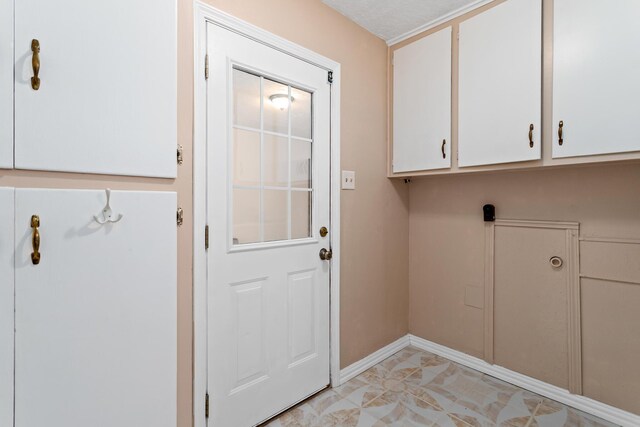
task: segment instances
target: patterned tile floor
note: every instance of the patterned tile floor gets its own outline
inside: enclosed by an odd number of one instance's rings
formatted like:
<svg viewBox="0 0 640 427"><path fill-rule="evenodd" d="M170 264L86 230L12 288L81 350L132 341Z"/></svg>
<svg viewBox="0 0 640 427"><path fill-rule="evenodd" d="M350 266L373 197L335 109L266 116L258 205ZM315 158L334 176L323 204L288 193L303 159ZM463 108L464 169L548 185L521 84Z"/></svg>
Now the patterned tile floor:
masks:
<svg viewBox="0 0 640 427"><path fill-rule="evenodd" d="M610 423L465 367L433 354L409 346L337 388L324 391L291 409L269 423L267 427L381 427L448 426L459 427L482 426L521 427L612 427Z"/></svg>

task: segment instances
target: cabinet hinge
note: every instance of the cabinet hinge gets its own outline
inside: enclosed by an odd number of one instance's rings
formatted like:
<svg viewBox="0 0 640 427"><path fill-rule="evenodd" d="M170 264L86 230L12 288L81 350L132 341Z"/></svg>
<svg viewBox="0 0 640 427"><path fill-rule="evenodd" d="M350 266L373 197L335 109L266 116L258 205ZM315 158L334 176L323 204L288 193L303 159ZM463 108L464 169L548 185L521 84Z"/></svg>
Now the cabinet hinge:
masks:
<svg viewBox="0 0 640 427"><path fill-rule="evenodd" d="M208 391L205 395L205 418L209 419L209 396Z"/></svg>
<svg viewBox="0 0 640 427"><path fill-rule="evenodd" d="M207 53L205 56L205 80L208 80L209 76L209 56Z"/></svg>
<svg viewBox="0 0 640 427"><path fill-rule="evenodd" d="M178 165L182 165L183 163L183 147L182 145L178 145L177 150L177 163Z"/></svg>
<svg viewBox="0 0 640 427"><path fill-rule="evenodd" d="M184 214L183 209L179 207L177 210L177 214L176 218L177 224L178 226L182 226L184 221Z"/></svg>
<svg viewBox="0 0 640 427"><path fill-rule="evenodd" d="M209 227L207 224L205 227L205 249L207 250L209 247Z"/></svg>
<svg viewBox="0 0 640 427"><path fill-rule="evenodd" d="M332 84L333 82L333 71L328 71L328 76L327 80L329 84Z"/></svg>

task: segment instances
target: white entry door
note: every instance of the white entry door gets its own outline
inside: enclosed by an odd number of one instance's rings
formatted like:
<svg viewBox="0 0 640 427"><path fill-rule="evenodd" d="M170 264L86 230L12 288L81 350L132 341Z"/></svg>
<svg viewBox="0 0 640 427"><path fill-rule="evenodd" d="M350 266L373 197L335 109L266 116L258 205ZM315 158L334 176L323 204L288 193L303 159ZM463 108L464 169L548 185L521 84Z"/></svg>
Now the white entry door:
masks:
<svg viewBox="0 0 640 427"><path fill-rule="evenodd" d="M330 251L330 163L330 86L326 70L210 23L207 30L210 71L207 86L207 177L209 240L208 265L208 390L211 404L209 425L242 427L256 425L329 385L329 261L319 259L322 248ZM325 226L329 233L319 232Z"/></svg>

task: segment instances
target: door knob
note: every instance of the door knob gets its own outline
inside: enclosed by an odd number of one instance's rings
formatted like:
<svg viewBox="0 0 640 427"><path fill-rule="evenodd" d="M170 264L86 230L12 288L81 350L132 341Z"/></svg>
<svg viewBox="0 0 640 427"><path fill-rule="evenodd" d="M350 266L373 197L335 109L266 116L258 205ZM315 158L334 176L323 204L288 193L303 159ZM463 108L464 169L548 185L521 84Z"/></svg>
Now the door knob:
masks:
<svg viewBox="0 0 640 427"><path fill-rule="evenodd" d="M326 261L330 261L332 258L332 250L328 250L324 248L322 248L319 253L320 259Z"/></svg>

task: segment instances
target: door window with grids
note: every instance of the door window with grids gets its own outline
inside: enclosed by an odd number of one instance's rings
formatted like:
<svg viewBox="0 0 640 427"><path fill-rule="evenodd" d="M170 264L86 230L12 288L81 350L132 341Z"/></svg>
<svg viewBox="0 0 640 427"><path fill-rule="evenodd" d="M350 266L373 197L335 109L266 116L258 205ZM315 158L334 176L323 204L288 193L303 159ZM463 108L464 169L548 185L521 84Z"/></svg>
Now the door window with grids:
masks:
<svg viewBox="0 0 640 427"><path fill-rule="evenodd" d="M312 93L235 67L233 73L232 112L233 126L231 138L231 150L233 174L232 191L232 236L234 245L300 239L311 237L313 195L312 166Z"/></svg>

